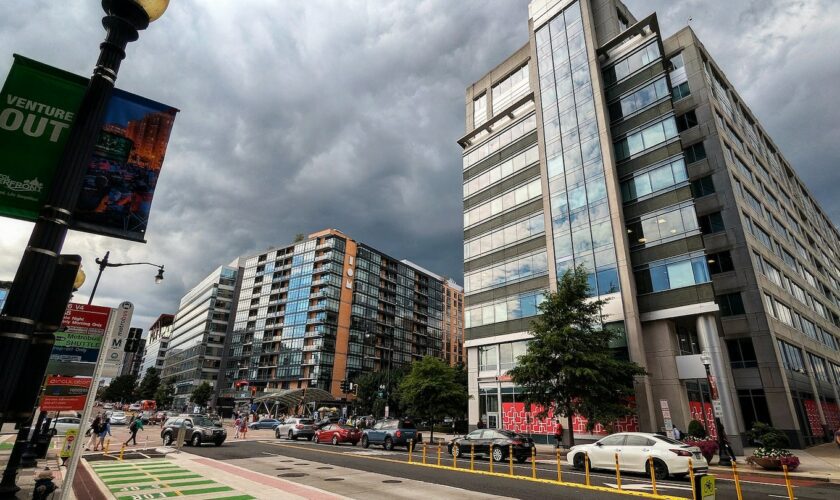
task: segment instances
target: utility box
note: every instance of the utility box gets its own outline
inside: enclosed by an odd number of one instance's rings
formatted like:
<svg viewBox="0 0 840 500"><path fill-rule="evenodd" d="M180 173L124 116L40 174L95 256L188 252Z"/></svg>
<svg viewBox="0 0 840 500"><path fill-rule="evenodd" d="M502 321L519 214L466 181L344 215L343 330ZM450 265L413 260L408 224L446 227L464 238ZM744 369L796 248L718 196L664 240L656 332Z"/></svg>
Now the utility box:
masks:
<svg viewBox="0 0 840 500"><path fill-rule="evenodd" d="M716 496L716 487L715 476L706 474L694 475L694 489L695 495L694 500L715 500Z"/></svg>

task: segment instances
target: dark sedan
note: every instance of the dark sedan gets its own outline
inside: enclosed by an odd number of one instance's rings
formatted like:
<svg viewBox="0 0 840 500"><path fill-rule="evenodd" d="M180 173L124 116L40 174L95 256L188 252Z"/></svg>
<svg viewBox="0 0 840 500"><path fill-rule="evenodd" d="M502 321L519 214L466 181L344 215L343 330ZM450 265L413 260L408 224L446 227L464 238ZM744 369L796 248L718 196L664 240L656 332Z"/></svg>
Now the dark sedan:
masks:
<svg viewBox="0 0 840 500"><path fill-rule="evenodd" d="M492 456L493 461L500 462L507 460L512 446L514 458L521 464L532 456L534 445L533 440L520 434L507 430L485 429L478 429L464 436L453 439L448 445L448 452L455 457L469 456L472 452L476 455Z"/></svg>
<svg viewBox="0 0 840 500"><path fill-rule="evenodd" d="M256 422L250 423L247 428L254 430L255 429L274 429L280 424L280 420L268 418L263 418Z"/></svg>

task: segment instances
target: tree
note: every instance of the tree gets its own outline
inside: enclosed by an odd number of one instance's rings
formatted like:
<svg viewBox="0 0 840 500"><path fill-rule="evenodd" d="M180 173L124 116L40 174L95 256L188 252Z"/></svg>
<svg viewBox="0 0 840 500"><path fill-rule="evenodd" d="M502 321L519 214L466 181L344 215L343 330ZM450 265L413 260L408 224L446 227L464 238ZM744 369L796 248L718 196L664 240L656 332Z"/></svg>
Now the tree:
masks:
<svg viewBox="0 0 840 500"><path fill-rule="evenodd" d="M146 400L154 399L161 381L159 372L156 368L152 367L146 371L137 391L139 399Z"/></svg>
<svg viewBox="0 0 840 500"><path fill-rule="evenodd" d="M400 400L400 394L399 385L407 372L402 369L395 369L365 373L357 377L353 382L359 386L356 392L355 405L356 413L362 415L373 415L377 417L383 416L385 405L389 406L389 411L392 416L397 411Z"/></svg>
<svg viewBox="0 0 840 500"><path fill-rule="evenodd" d="M201 407L205 407L212 396L213 388L209 383L205 381L200 384L199 386L194 389L191 395L191 401L197 405Z"/></svg>
<svg viewBox="0 0 840 500"><path fill-rule="evenodd" d="M528 405L540 405L537 418L546 418L551 409L566 416L570 437L570 446L574 445L572 418L575 412L588 419L587 428L591 431L599 422L609 427L616 419L631 413L630 398L634 394L633 385L634 377L645 374L640 365L614 357L609 345L616 332L604 327L601 310L607 301L590 299L587 273L582 266L566 271L559 283L557 292L546 294L546 299L539 306L540 316L531 322L533 337L525 354L519 357L517 366L508 372L512 379L524 392L522 399Z"/></svg>
<svg viewBox="0 0 840 500"><path fill-rule="evenodd" d="M170 376L163 384L159 386L154 395L155 400L158 408L168 408L173 404L175 391L175 379Z"/></svg>
<svg viewBox="0 0 840 500"><path fill-rule="evenodd" d="M137 377L134 375L123 375L113 378L108 386L103 393L103 399L107 401L120 402L132 402L136 399L135 397L137 381Z"/></svg>
<svg viewBox="0 0 840 500"><path fill-rule="evenodd" d="M447 364L439 358L428 356L413 363L410 371L401 382L399 387L401 400L411 415L431 422L430 442L433 441L434 424L441 421L443 417L461 415L466 407L468 398L467 387L459 383L457 370Z"/></svg>

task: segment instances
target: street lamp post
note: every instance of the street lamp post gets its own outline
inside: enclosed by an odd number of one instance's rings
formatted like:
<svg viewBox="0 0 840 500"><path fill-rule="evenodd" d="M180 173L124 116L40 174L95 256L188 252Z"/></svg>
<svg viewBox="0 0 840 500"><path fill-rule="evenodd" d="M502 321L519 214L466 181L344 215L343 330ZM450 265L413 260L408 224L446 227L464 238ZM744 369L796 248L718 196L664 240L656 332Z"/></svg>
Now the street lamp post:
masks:
<svg viewBox="0 0 840 500"><path fill-rule="evenodd" d="M99 266L99 271L89 298L88 305L92 303L94 297L103 271L108 267L117 267L139 265L147 265L155 267L159 270L155 278L155 283L158 284L163 281L164 266L148 262L126 263L112 263L108 260L110 252L108 250L103 259L96 258L95 261Z"/></svg>
<svg viewBox="0 0 840 500"><path fill-rule="evenodd" d="M37 393L14 397L18 381L23 377L43 377L42 373L33 373L26 367L39 365L29 355L33 344L41 345L54 343L53 333L36 334L36 329L80 192L82 181L103 121L127 44L139 38L138 31L146 28L150 22L160 17L168 4L168 0L102 0L102 7L106 14L102 22L107 31L106 38L100 46L99 58L69 132L67 143L58 162L54 177L26 247L0 318L0 364L5 372L0 389L0 420L24 422L32 413ZM15 484L15 469L21 455L12 452L0 485L0 495L14 494L19 489Z"/></svg>
<svg viewBox="0 0 840 500"><path fill-rule="evenodd" d="M725 441L717 413L715 406L716 399L720 405L720 403L711 375L710 367L711 363L711 356L705 350L701 355L701 359L704 366L708 385L710 392L710 398L713 408L713 414L715 415L714 422L719 450L719 466L731 466L731 461L728 454L724 450Z"/></svg>

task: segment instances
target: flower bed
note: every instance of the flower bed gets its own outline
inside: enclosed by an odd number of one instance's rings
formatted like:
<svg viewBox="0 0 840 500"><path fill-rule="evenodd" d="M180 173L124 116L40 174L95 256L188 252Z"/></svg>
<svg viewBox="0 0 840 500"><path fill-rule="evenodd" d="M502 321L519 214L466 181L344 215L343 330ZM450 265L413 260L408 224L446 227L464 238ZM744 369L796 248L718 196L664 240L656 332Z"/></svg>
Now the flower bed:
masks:
<svg viewBox="0 0 840 500"><path fill-rule="evenodd" d="M717 441L710 437L702 438L686 437L683 442L691 446L697 446L708 463L712 461L711 460L717 452L719 448Z"/></svg>
<svg viewBox="0 0 840 500"><path fill-rule="evenodd" d="M783 470L783 465L787 465L788 471L794 471L800 464L799 458L786 449L768 448L761 447L755 450L751 458L751 462L758 465L767 470Z"/></svg>

